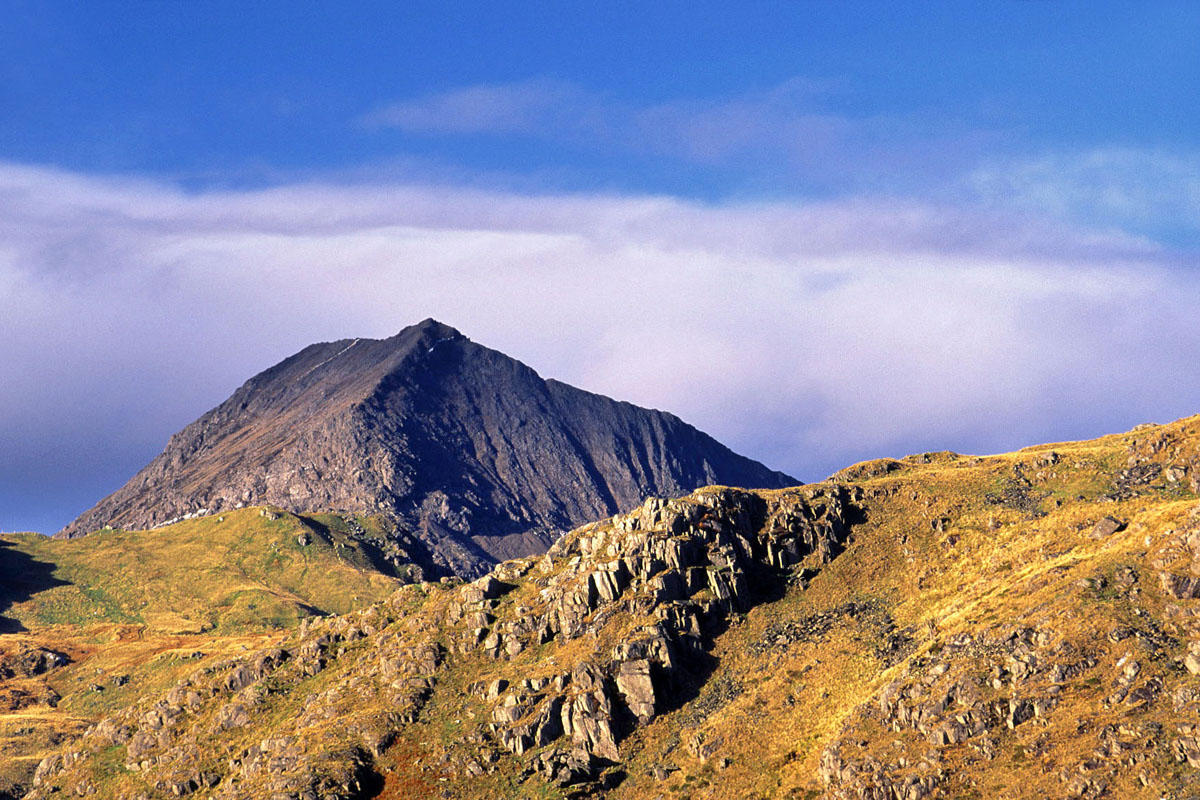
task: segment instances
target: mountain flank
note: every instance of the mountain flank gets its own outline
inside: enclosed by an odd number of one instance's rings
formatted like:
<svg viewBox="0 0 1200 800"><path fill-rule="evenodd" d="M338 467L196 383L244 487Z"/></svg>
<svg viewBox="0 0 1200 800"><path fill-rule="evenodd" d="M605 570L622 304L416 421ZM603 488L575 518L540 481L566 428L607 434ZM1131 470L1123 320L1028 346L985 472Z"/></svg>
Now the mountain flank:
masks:
<svg viewBox="0 0 1200 800"><path fill-rule="evenodd" d="M1200 792L1200 416L1091 441L1053 444L985 458L942 452L864 462L808 487L756 491L711 487L579 527L543 555L506 561L478 580L414 583L349 614L310 620L243 653L207 644L194 656L122 665L124 686L92 660L65 665L47 652L13 654L11 671L46 671L25 679L32 695L41 679L64 696L59 711L33 705L48 722L89 721L58 743L32 748L19 782L29 800L75 797L218 800L484 798L822 798L826 800L922 800L926 798L1189 798ZM14 731L31 727L29 708L11 722Z"/></svg>
<svg viewBox="0 0 1200 800"><path fill-rule="evenodd" d="M675 496L711 483L775 489L800 482L737 454L671 414L637 407L542 378L528 366L476 343L449 326L428 319L386 340L354 339L313 345L247 381L226 401L172 437L163 452L121 488L64 528L57 536L71 538L104 528L147 529L183 519L249 506L270 505L295 512L382 515L393 522L398 558L424 554L428 570L472 576L501 559L543 552L562 531L636 505L649 496Z"/></svg>

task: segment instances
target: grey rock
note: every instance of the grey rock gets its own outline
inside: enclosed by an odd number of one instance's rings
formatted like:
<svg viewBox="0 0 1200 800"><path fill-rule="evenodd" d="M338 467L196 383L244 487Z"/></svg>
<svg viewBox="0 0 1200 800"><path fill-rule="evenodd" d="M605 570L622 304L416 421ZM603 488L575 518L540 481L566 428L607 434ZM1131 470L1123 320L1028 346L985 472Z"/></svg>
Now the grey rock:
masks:
<svg viewBox="0 0 1200 800"><path fill-rule="evenodd" d="M615 677L617 689L623 697L626 705L643 725L654 717L656 709L656 695L649 661L644 659L622 662Z"/></svg>
<svg viewBox="0 0 1200 800"><path fill-rule="evenodd" d="M1164 571L1160 573L1160 581L1163 591L1176 600L1195 599L1200 596L1200 577L1188 575L1183 575Z"/></svg>
<svg viewBox="0 0 1200 800"><path fill-rule="evenodd" d="M1200 675L1200 641L1190 643L1188 651L1184 658L1184 665L1192 675Z"/></svg>
<svg viewBox="0 0 1200 800"><path fill-rule="evenodd" d="M1126 523L1112 516L1106 516L1095 524L1091 536L1096 539L1105 538L1113 534L1122 530L1126 527Z"/></svg>
<svg viewBox="0 0 1200 800"><path fill-rule="evenodd" d="M522 363L475 343L446 325L428 319L386 340L355 339L313 345L247 381L226 401L172 437L165 450L121 488L58 532L60 537L77 537L107 525L128 529L150 528L200 513L217 513L248 505L267 505L293 511L328 511L387 515L413 542L404 549L424 570L473 577L498 561L543 552L562 531L634 506L650 495L680 495L711 483L773 489L800 483L737 454L671 414L637 407L543 378Z"/></svg>

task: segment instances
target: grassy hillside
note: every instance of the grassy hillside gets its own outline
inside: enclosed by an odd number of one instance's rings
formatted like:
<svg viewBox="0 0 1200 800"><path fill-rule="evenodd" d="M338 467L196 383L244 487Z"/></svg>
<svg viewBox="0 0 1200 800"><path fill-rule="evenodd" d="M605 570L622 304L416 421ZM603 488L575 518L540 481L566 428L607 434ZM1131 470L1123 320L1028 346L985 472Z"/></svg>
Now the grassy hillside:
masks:
<svg viewBox="0 0 1200 800"><path fill-rule="evenodd" d="M108 717L87 735L63 740L60 758L46 762L32 800L92 791L101 797L545 798L584 796L651 798L1189 797L1200 788L1200 416L1088 442L1054 444L986 458L937 453L857 464L822 484L765 493L713 487L578 529L543 558L507 562L481 582L407 585L373 607L307 624L244 654L224 652L189 672L178 663L107 709L76 707L79 718Z"/></svg>
<svg viewBox="0 0 1200 800"><path fill-rule="evenodd" d="M123 708L145 693L161 691L198 666L262 647L311 616L348 612L388 597L402 581L380 572L379 557L363 533L377 532L371 519L348 521L334 515L299 516L276 510L252 508L178 523L151 531L100 531L79 539L61 540L26 533L0 537L0 798L27 782L36 764L63 739L77 735L98 718ZM40 653L60 653L65 664L44 670L37 661Z"/></svg>
<svg viewBox="0 0 1200 800"><path fill-rule="evenodd" d="M388 595L398 583L378 570L368 547L349 535L341 519L330 515L307 517L276 510L251 508L185 521L150 531L100 531L75 540L52 539L32 534L13 534L0 537L0 580L7 585L23 580L22 596L11 598L9 608L0 612L29 630L49 625L104 623L142 625L166 633L239 633L248 630L290 627L312 614L342 613ZM39 565L40 577L31 578L31 565Z"/></svg>

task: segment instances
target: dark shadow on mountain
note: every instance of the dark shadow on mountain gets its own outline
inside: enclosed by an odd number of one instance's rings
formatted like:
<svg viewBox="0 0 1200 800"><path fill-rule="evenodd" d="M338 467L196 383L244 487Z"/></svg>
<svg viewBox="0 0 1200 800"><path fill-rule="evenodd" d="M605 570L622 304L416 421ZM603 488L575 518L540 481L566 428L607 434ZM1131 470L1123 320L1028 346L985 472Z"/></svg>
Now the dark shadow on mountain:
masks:
<svg viewBox="0 0 1200 800"><path fill-rule="evenodd" d="M653 683L665 689L657 713L662 714L681 710L690 703L698 703L691 713L699 719L731 700L743 690L737 684L719 685L711 682L722 661L712 652L717 640L734 624L738 624L753 607L778 601L786 595L789 583L804 579L804 573L778 569L758 563L748 573L749 596L744 603L734 602L732 608L715 611L702 621L702 636L695 647L681 647L677 654L681 668L668 673L656 664L650 665ZM637 729L637 722L627 708L621 707L614 712L614 732L618 741L625 739Z"/></svg>
<svg viewBox="0 0 1200 800"><path fill-rule="evenodd" d="M0 633L12 633L26 630L19 621L3 616L13 605L28 600L36 594L69 583L54 576L55 564L40 561L18 550L13 542L0 538Z"/></svg>
<svg viewBox="0 0 1200 800"><path fill-rule="evenodd" d="M436 560L429 544L422 541L399 520L390 516L383 516L385 534L381 536L370 535L361 529L340 530L336 534L331 527L312 517L303 515L298 518L311 531L332 543L340 536L353 540L376 572L398 579L408 563L420 568L427 581L455 574ZM387 550L389 545L396 547L402 545L406 557L403 562L396 562ZM481 558L487 558L487 553L468 540L461 546Z"/></svg>

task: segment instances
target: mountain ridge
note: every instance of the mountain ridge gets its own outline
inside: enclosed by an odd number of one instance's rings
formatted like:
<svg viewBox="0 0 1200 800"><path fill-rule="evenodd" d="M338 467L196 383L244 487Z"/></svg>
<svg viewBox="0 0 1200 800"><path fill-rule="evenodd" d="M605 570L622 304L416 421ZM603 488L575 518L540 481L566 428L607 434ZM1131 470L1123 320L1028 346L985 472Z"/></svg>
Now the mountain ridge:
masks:
<svg viewBox="0 0 1200 800"><path fill-rule="evenodd" d="M1199 416L1088 441L1060 442L982 458L945 451L854 464L821 483L775 491L709 487L675 499L651 499L624 514L590 523L563 536L544 556L507 561L472 583L449 580L404 585L384 601L335 618L314 619L245 653L211 649L203 662L147 665L153 688L133 689L61 745L42 747L28 800L61 796L238 798L315 797L343 800L414 798L805 798L883 800L959 797L1184 798L1200 792L1200 427ZM100 680L89 662L79 664L76 681ZM70 688L68 667L57 667L57 685ZM95 696L79 686L64 704Z"/></svg>

